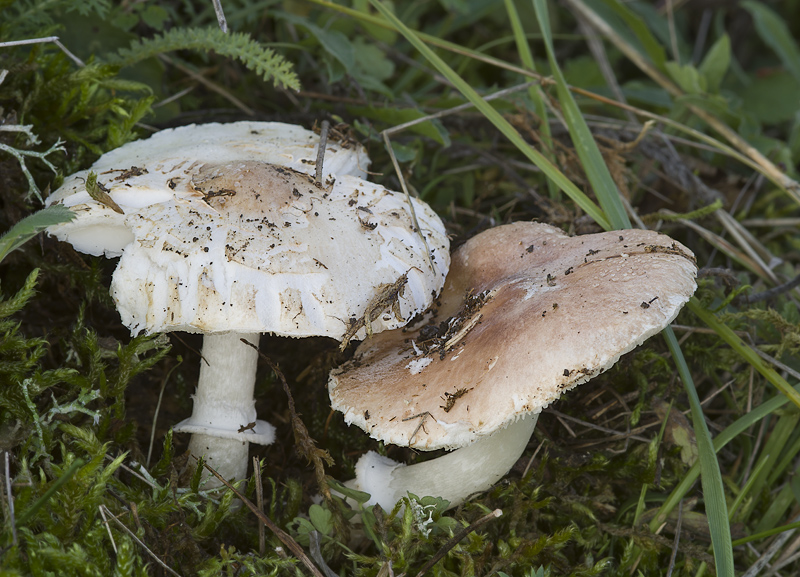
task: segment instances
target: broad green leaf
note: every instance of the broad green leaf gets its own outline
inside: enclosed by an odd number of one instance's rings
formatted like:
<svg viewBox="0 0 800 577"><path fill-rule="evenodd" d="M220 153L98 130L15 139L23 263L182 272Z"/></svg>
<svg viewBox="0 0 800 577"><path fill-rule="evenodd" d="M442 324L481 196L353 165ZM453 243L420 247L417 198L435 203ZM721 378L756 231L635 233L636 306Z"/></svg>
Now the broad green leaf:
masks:
<svg viewBox="0 0 800 577"><path fill-rule="evenodd" d="M346 36L340 32L335 30L327 30L310 23L308 19L288 13L285 13L280 16L285 20L289 21L308 30L319 42L322 47L342 64L347 73L350 73L355 65L356 56L354 46Z"/></svg>
<svg viewBox="0 0 800 577"><path fill-rule="evenodd" d="M793 120L800 110L800 80L784 70L754 78L741 94L744 110L765 124L775 124L787 122Z"/></svg>
<svg viewBox="0 0 800 577"><path fill-rule="evenodd" d="M632 31L641 47L639 51L645 53L656 67L663 70L666 62L666 53L663 47L650 30L644 20L627 6L619 0L602 0L586 2L600 14L606 16L606 21L619 34L624 37L629 37ZM623 23L607 17L609 8Z"/></svg>
<svg viewBox="0 0 800 577"><path fill-rule="evenodd" d="M701 94L705 92L707 88L705 79L695 67L689 64L681 65L675 62L671 61L666 63L665 67L673 81L675 81L685 93L692 94Z"/></svg>
<svg viewBox="0 0 800 577"><path fill-rule="evenodd" d="M574 99L555 58L546 0L533 0L552 74L556 81L556 87L563 114L578 156L602 208L614 228L630 228L631 224L620 198L620 194L596 143Z"/></svg>
<svg viewBox="0 0 800 577"><path fill-rule="evenodd" d="M728 35L724 34L717 40L708 52L699 67L700 72L706 80L706 88L708 92L715 93L719 92L720 85L730 65L731 59L731 52L730 39Z"/></svg>
<svg viewBox="0 0 800 577"><path fill-rule="evenodd" d="M166 22L169 21L170 17L167 11L163 7L153 4L149 4L145 9L141 11L141 18L147 25L159 31L162 31Z"/></svg>
<svg viewBox="0 0 800 577"><path fill-rule="evenodd" d="M427 114L415 108L373 107L348 107L348 112L354 116L361 116L372 119L378 120L390 126L395 126L424 118ZM442 124L434 120L429 120L408 126L407 130L428 137L445 146L450 146L450 138Z"/></svg>
<svg viewBox="0 0 800 577"><path fill-rule="evenodd" d="M775 51L788 71L800 82L800 50L787 25L778 14L761 2L747 0L739 4L752 15L757 32L763 41Z"/></svg>
<svg viewBox="0 0 800 577"><path fill-rule="evenodd" d="M316 504L312 504L309 510L309 518L311 522L318 531L324 535L330 535L333 529L332 518L332 512Z"/></svg>
<svg viewBox="0 0 800 577"><path fill-rule="evenodd" d="M715 115L730 125L735 126L741 122L741 117L736 114L736 111L732 111L730 107L730 103L722 96L718 94L687 94L674 98L674 103L687 107L693 107L708 111ZM678 106L675 110L679 110Z"/></svg>
<svg viewBox="0 0 800 577"><path fill-rule="evenodd" d="M21 220L0 237L0 262L4 259L7 255L50 226L71 221L75 218L75 214L66 207L59 205L54 205L39 211Z"/></svg>

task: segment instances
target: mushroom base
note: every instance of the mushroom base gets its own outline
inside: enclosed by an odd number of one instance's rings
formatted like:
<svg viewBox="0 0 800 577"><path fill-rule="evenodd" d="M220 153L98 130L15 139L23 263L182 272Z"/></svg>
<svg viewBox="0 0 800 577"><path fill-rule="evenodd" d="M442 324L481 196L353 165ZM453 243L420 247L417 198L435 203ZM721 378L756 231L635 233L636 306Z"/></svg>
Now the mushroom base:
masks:
<svg viewBox="0 0 800 577"><path fill-rule="evenodd" d="M538 414L529 414L509 426L471 444L441 457L413 465L404 465L371 451L362 456L356 467L356 478L344 484L350 487L368 493L372 496L366 505L380 504L383 509L390 511L398 500L410 493L419 497L428 496L438 496L450 502L449 507L455 507L475 493L485 491L501 479L513 466L525 450L538 418Z"/></svg>

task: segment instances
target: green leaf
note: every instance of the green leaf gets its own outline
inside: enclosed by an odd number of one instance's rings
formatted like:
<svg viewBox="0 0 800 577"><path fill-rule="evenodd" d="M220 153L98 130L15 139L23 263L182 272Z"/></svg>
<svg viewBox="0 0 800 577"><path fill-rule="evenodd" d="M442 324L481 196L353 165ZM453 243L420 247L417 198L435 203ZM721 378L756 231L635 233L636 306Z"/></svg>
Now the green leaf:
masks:
<svg viewBox="0 0 800 577"><path fill-rule="evenodd" d="M675 81L685 93L692 94L701 94L706 92L707 86L706 80L695 67L690 64L681 65L675 62L671 61L665 64L666 69L673 81Z"/></svg>
<svg viewBox="0 0 800 577"><path fill-rule="evenodd" d="M158 36L132 42L130 48L118 50L118 54L108 57L108 61L119 66L130 66L144 60L170 51L190 49L205 51L211 50L223 56L240 60L248 69L257 73L265 80L271 79L276 86L282 86L298 91L300 87L298 78L292 69L292 65L272 50L263 46L246 33L236 33L226 34L218 28L174 28Z"/></svg>
<svg viewBox="0 0 800 577"><path fill-rule="evenodd" d="M700 65L699 70L705 79L707 86L707 91L714 93L718 92L722 81L730 65L731 59L731 52L730 39L727 34L723 34L714 44L708 52Z"/></svg>
<svg viewBox="0 0 800 577"><path fill-rule="evenodd" d="M556 81L557 92L567 126L578 156L603 210L614 228L630 228L631 224L620 198L620 194L600 151L574 99L555 58L555 51L553 46L546 0L532 0L542 33L542 38L547 54L553 76Z"/></svg>
<svg viewBox="0 0 800 577"><path fill-rule="evenodd" d="M744 110L765 124L776 124L792 121L800 109L800 80L784 70L778 72L754 78L741 94Z"/></svg>
<svg viewBox="0 0 800 577"><path fill-rule="evenodd" d="M0 262L4 259L7 255L50 226L72 221L75 217L74 213L64 206L58 205L53 205L28 216L20 221L0 237Z"/></svg>
<svg viewBox="0 0 800 577"><path fill-rule="evenodd" d="M366 503L371 497L369 493L368 493L351 488L333 479L329 479L329 484L331 489L347 498L352 499L361 504Z"/></svg>
<svg viewBox="0 0 800 577"><path fill-rule="evenodd" d="M169 14L163 7L152 4L149 4L145 9L141 11L141 18L147 25L158 31L162 31L165 23L169 20Z"/></svg>
<svg viewBox="0 0 800 577"><path fill-rule="evenodd" d="M390 126L396 126L414 121L427 116L425 112L412 108L382 107L359 107L353 106L348 108L348 112L354 116L361 116L372 119L378 120ZM432 139L445 147L450 145L449 134L440 122L429 120L408 126L407 130Z"/></svg>
<svg viewBox="0 0 800 577"><path fill-rule="evenodd" d="M644 52L655 66L663 71L666 60L666 53L663 47L650 30L644 20L619 0L600 0L603 2L589 2L587 3L603 15L607 14L608 10L603 10L603 4L622 20L624 25L613 19L606 18L607 23L619 34L624 37L629 37L632 31L641 46L640 51Z"/></svg>
<svg viewBox="0 0 800 577"><path fill-rule="evenodd" d="M332 512L316 504L312 504L309 510L309 518L314 527L321 533L324 535L330 535L333 529L332 516Z"/></svg>
<svg viewBox="0 0 800 577"><path fill-rule="evenodd" d="M775 12L762 3L751 0L747 0L739 4L749 12L753 18L756 30L763 41L775 51L788 71L800 82L800 49L783 19Z"/></svg>
<svg viewBox="0 0 800 577"><path fill-rule="evenodd" d="M282 15L282 18L306 29L313 35L324 49L341 63L349 75L353 69L356 61L355 48L348 38L340 32L335 30L327 30L319 27L313 24L306 18L287 13Z"/></svg>

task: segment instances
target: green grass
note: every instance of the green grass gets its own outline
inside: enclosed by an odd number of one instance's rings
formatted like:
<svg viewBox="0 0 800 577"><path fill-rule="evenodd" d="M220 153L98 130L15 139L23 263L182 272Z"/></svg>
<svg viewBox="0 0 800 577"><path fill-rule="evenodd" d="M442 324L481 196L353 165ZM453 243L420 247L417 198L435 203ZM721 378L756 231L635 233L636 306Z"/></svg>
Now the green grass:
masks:
<svg viewBox="0 0 800 577"><path fill-rule="evenodd" d="M460 110L391 135L406 180L440 213L456 243L491 225L535 218L576 234L645 224L686 243L702 267L697 295L663 338L650 341L543 413L528 449L516 467L494 489L451 511L430 497L387 511L314 503L321 479L295 445L288 399L266 365L259 367L259 416L278 425L278 443L253 449L260 471L237 486L253 502L259 485L265 514L297 543L310 563L342 575L414 575L439 553L430 575L731 575L745 573L769 550L784 576L800 571L788 530L796 529L800 490L795 471L800 444L800 314L794 289L752 303L743 298L793 279L800 256L797 170L800 163L800 4L750 1L708 13L688 2L662 13L647 1L443 0L439 2L222 0L231 35L219 33L211 2L0 1L0 42L57 35L83 66L52 44L0 47L0 239L0 471L2 482L1 575L308 575L304 564L225 489L204 490L199 469L187 466L186 437L169 433L169 425L188 415L199 361L196 335L132 337L120 323L107 289L115 263L78 254L38 231L71 215L41 211L41 200L69 173L88 167L99 154L161 128L197 122L260 119L311 125L324 119L347 122L370 151L374 180L400 189L380 131L467 103ZM377 444L330 413L325 387L327 371L348 358L326 339L286 340L268 337L271 357L282 367L309 436L334 459L324 470L331 480L350 479L357 458L370 447L407 463L427 456ZM533 79L539 84L490 100L483 98Z"/></svg>

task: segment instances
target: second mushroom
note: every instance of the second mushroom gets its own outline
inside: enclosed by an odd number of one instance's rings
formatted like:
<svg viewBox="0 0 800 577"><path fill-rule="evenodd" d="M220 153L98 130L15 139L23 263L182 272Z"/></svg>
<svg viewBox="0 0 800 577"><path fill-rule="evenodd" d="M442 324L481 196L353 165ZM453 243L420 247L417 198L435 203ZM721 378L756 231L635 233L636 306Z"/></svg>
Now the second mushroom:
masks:
<svg viewBox="0 0 800 577"><path fill-rule="evenodd" d="M611 367L619 357L668 325L695 290L696 264L692 252L663 234L644 230L628 230L572 237L551 226L537 223L517 223L493 228L469 240L455 252L445 287L433 310L418 323L402 331L388 331L360 345L353 360L331 373L329 388L333 408L344 413L345 422L359 426L377 440L423 450L458 449L444 456L408 467L371 452L360 458L351 487L370 493L372 502L389 509L406 493L443 497L454 507L474 493L485 490L505 475L524 451L539 413L566 391Z"/></svg>

